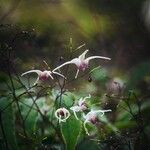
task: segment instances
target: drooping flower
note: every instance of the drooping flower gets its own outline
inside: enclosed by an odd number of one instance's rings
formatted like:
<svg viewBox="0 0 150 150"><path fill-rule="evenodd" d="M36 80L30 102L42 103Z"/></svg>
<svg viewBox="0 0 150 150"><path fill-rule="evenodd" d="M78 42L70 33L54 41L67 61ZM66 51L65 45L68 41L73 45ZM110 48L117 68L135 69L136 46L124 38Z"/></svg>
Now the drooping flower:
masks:
<svg viewBox="0 0 150 150"><path fill-rule="evenodd" d="M112 60L110 58L101 56L93 56L85 58L85 56L89 50L85 50L79 57L75 58L70 61L66 62L63 64L55 68L53 71L57 70L66 65L71 64L75 64L77 67L77 71L75 77L76 79L78 75L80 70L83 71L89 67L89 62L90 60L100 58L98 59Z"/></svg>
<svg viewBox="0 0 150 150"><path fill-rule="evenodd" d="M55 111L55 117L59 120L59 124L61 122L66 122L66 121L70 116L70 112L65 108L60 108Z"/></svg>
<svg viewBox="0 0 150 150"><path fill-rule="evenodd" d="M65 78L65 76L59 73L58 72L45 70L46 71L36 70L31 70L29 71L28 71L22 74L21 76L23 76L30 73L37 73L38 75L38 76L34 84L34 85L38 83L39 80L44 81L48 79L50 77L52 79L54 79L52 75L53 74L58 75L64 78Z"/></svg>
<svg viewBox="0 0 150 150"><path fill-rule="evenodd" d="M85 102L87 98L91 98L91 97L90 93L89 96L83 98L83 97L80 98L77 105L71 107L70 109L73 111L74 115L78 121L78 118L76 112L81 112L87 109L86 104Z"/></svg>
<svg viewBox="0 0 150 150"><path fill-rule="evenodd" d="M90 135L89 134L87 127L86 129L86 124L89 123L95 124L99 121L98 118L98 114L101 113L101 118L103 116L105 112L109 112L113 110L107 109L109 110L92 110L85 115L83 115L83 116L85 120L83 126L84 124L84 128L86 132L86 134Z"/></svg>

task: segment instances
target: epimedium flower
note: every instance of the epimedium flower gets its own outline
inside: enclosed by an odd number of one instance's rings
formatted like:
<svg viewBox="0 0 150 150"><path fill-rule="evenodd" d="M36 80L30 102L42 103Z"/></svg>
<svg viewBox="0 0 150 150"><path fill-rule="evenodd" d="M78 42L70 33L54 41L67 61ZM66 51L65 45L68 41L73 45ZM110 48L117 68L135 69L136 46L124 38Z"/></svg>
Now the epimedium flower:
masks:
<svg viewBox="0 0 150 150"><path fill-rule="evenodd" d="M87 122L88 123L95 124L99 121L98 116L98 114L102 113L101 114L101 118L103 116L105 112L110 112L113 110L109 109L107 110L92 110L85 115L85 113L83 116L85 120L83 126L84 124L84 127L86 134L90 135L89 134L88 129L86 127Z"/></svg>
<svg viewBox="0 0 150 150"><path fill-rule="evenodd" d="M61 122L66 122L66 120L70 117L70 113L67 109L63 107L64 108L60 108L55 111L55 117L59 120L59 124Z"/></svg>
<svg viewBox="0 0 150 150"><path fill-rule="evenodd" d="M86 99L91 98L91 95L89 94L90 95L83 98L83 97L80 98L77 104L78 105L73 106L70 108L73 112L76 119L79 120L77 116L76 112L81 112L87 109L86 102L85 104Z"/></svg>
<svg viewBox="0 0 150 150"><path fill-rule="evenodd" d="M75 58L70 61L66 62L63 64L55 68L53 71L57 70L66 65L71 64L75 64L77 67L77 71L75 77L76 78L77 78L80 70L83 71L85 71L89 66L89 62L90 60L99 58L100 59L111 60L111 58L100 56L92 56L85 58L85 56L89 50L85 50L79 57Z"/></svg>
<svg viewBox="0 0 150 150"><path fill-rule="evenodd" d="M22 74L21 76L23 76L30 73L37 73L38 75L38 76L34 84L35 86L37 84L39 80L44 81L48 79L50 77L52 79L54 79L52 75L53 74L58 75L66 79L65 76L55 71L51 71L45 70L46 71L36 70L32 70L28 71Z"/></svg>

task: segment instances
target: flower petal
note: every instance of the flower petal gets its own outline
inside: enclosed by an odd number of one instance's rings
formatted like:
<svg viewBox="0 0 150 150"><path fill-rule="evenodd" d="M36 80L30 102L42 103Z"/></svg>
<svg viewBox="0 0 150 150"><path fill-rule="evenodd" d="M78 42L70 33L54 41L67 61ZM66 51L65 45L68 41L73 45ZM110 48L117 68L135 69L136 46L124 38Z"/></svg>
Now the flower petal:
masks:
<svg viewBox="0 0 150 150"><path fill-rule="evenodd" d="M85 56L89 50L85 50L78 58L82 61L85 60Z"/></svg>
<svg viewBox="0 0 150 150"><path fill-rule="evenodd" d="M86 99L91 98L91 97L90 93L89 96L83 97L85 98L82 97L79 99L78 104L80 106L84 103Z"/></svg>
<svg viewBox="0 0 150 150"><path fill-rule="evenodd" d="M38 70L31 70L26 72L20 75L23 76L29 73L37 73L38 75L42 73L42 71Z"/></svg>
<svg viewBox="0 0 150 150"><path fill-rule="evenodd" d="M78 68L75 76L75 80L77 78L79 73L79 69Z"/></svg>
<svg viewBox="0 0 150 150"><path fill-rule="evenodd" d="M86 126L87 122L89 121L85 120L83 124L85 131L87 135L90 135Z"/></svg>
<svg viewBox="0 0 150 150"><path fill-rule="evenodd" d="M72 111L79 112L80 111L80 107L78 106L74 106L70 108Z"/></svg>
<svg viewBox="0 0 150 150"><path fill-rule="evenodd" d="M48 73L49 77L53 80L54 79L52 75L51 76L52 72L50 71L48 71Z"/></svg>
<svg viewBox="0 0 150 150"><path fill-rule="evenodd" d="M66 62L52 70L52 72L54 72L59 69L66 65L70 64L74 64L75 63L71 61L67 61L69 62Z"/></svg>
<svg viewBox="0 0 150 150"><path fill-rule="evenodd" d="M77 120L79 120L79 117L78 119L77 115L75 111L73 111L74 115Z"/></svg>
<svg viewBox="0 0 150 150"><path fill-rule="evenodd" d="M84 99L84 101L89 98L91 98L91 97L90 93L88 96L84 97L83 101Z"/></svg>
<svg viewBox="0 0 150 150"><path fill-rule="evenodd" d="M84 60L88 63L90 60L94 59L98 59L96 58L101 59L110 60L112 59L108 57L98 56L92 56L87 58Z"/></svg>
<svg viewBox="0 0 150 150"><path fill-rule="evenodd" d="M33 85L36 85L38 83L39 79L39 77L37 77L37 78Z"/></svg>
<svg viewBox="0 0 150 150"><path fill-rule="evenodd" d="M64 78L65 79L67 78L63 75L57 72L53 71L52 73L60 76Z"/></svg>

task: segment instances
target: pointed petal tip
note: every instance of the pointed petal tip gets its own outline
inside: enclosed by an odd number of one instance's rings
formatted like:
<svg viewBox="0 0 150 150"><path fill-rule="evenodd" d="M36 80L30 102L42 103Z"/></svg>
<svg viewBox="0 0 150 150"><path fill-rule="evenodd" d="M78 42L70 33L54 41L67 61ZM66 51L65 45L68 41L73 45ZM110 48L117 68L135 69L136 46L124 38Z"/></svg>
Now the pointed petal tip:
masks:
<svg viewBox="0 0 150 150"><path fill-rule="evenodd" d="M89 52L89 49L86 49L83 53L85 54Z"/></svg>
<svg viewBox="0 0 150 150"><path fill-rule="evenodd" d="M21 77L25 75L25 73L23 73L22 72Z"/></svg>
<svg viewBox="0 0 150 150"><path fill-rule="evenodd" d="M111 60L111 58L107 57L103 57L103 59L107 60Z"/></svg>

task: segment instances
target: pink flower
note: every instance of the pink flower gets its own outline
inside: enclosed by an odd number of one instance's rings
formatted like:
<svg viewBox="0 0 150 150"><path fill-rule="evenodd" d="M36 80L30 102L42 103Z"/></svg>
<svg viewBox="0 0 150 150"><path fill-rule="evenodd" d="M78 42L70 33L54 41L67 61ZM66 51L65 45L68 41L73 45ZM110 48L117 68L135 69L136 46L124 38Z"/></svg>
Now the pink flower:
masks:
<svg viewBox="0 0 150 150"><path fill-rule="evenodd" d="M49 71L45 70L46 71L36 70L31 70L29 71L28 71L22 74L21 76L23 76L30 73L37 73L38 75L38 76L34 84L34 85L38 83L39 80L44 81L48 79L50 77L52 79L54 79L52 75L53 74L58 75L64 78L65 78L64 75L61 74L57 72L53 71Z"/></svg>
<svg viewBox="0 0 150 150"><path fill-rule="evenodd" d="M82 96L79 100L77 105L71 107L70 109L73 111L74 115L78 121L78 118L76 112L81 112L87 109L85 101L87 98L91 98L91 95L89 94L90 95L84 98Z"/></svg>
<svg viewBox="0 0 150 150"><path fill-rule="evenodd" d="M83 71L89 67L89 62L90 60L100 58L101 59L112 60L110 58L101 56L93 56L86 58L85 57L86 53L90 50L86 50L77 58L75 58L70 61L66 62L63 64L55 68L53 71L57 70L66 65L71 64L75 64L77 67L77 71L75 77L76 79L80 70Z"/></svg>
<svg viewBox="0 0 150 150"><path fill-rule="evenodd" d="M105 112L109 112L113 110L107 109L109 110L92 110L85 115L83 116L85 120L84 123L84 128L86 132L86 134L90 135L89 134L89 133L86 127L86 124L89 123L96 124L99 120L98 119L98 115L100 112L102 117L103 116Z"/></svg>

